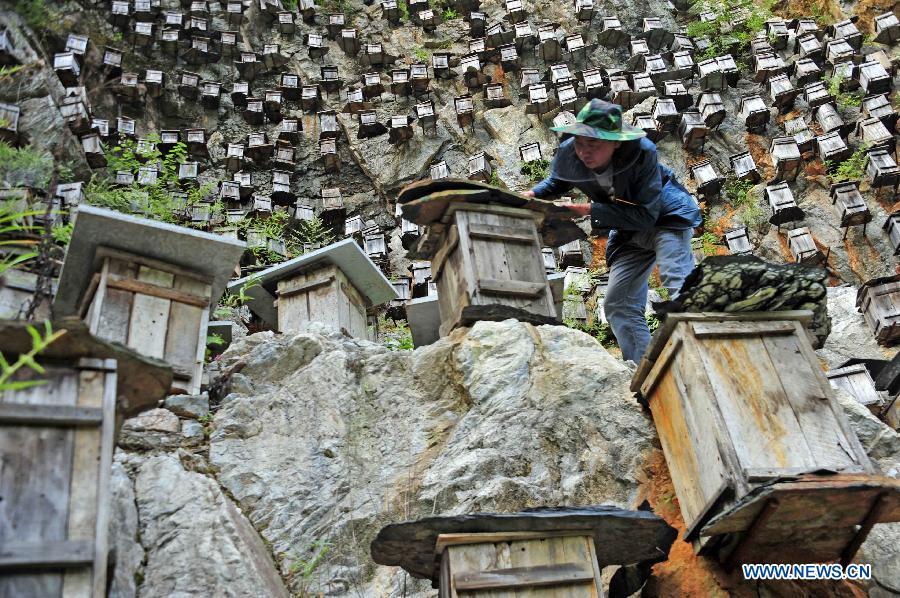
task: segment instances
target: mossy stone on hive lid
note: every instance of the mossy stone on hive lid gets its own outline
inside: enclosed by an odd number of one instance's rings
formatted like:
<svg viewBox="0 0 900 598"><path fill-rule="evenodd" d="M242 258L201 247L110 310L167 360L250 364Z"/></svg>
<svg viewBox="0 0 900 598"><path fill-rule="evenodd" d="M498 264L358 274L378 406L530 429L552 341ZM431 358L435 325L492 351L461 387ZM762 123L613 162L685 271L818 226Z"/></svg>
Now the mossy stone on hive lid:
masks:
<svg viewBox="0 0 900 598"><path fill-rule="evenodd" d="M614 564L631 564L650 560L654 562L665 559L677 533L661 518L650 512L625 510L612 506L602 505L585 507L543 507L515 513L477 513L457 516L435 517L388 525L380 530L370 547L372 558L377 564L402 567L414 577L438 581L440 565L434 553L438 535L454 533L542 532L584 531L593 536L599 567Z"/></svg>

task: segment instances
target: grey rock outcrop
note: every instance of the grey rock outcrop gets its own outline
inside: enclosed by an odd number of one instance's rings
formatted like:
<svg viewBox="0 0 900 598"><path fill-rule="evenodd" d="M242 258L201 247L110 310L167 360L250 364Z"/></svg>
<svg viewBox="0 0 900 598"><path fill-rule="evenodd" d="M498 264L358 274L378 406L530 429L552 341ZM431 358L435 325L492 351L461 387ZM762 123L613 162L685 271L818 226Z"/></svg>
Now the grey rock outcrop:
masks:
<svg viewBox="0 0 900 598"><path fill-rule="evenodd" d="M513 320L481 323L415 352L392 352L367 341L308 333L278 337L263 345L238 341L222 357L244 376L259 377L272 389L249 396L231 396L214 417L209 459L218 471L218 478L282 559L282 574L327 542L331 552L322 570L319 588L364 587L374 569L368 555L368 542L384 523L436 513L452 514L483 510L505 511L545 504L613 504L630 507L638 489L635 473L653 440L652 425L628 392L631 371L586 334L562 327L533 327ZM382 571L373 584L391 587L394 573Z"/></svg>
<svg viewBox="0 0 900 598"><path fill-rule="evenodd" d="M135 487L141 524L141 541L147 551L143 583L140 589L141 597L210 596L242 597L249 596L287 597L287 593L262 542L252 527L211 478L186 470L174 455L157 455L146 460L138 468Z"/></svg>
<svg viewBox="0 0 900 598"><path fill-rule="evenodd" d="M164 407L179 416L183 417L196 419L203 417L209 413L209 399L208 394L204 393L200 395L174 395L167 397L164 403Z"/></svg>

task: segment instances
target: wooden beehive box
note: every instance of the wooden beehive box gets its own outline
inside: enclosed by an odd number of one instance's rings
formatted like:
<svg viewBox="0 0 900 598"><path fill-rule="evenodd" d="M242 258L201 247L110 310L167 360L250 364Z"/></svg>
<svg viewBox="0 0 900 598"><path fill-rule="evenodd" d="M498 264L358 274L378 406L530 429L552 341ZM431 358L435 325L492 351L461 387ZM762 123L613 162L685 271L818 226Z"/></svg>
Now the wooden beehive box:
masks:
<svg viewBox="0 0 900 598"><path fill-rule="evenodd" d="M850 157L852 151L846 144L842 138L839 131L833 131L833 132L818 136L815 139L817 155L823 160L835 164L839 163Z"/></svg>
<svg viewBox="0 0 900 598"><path fill-rule="evenodd" d="M844 390L856 399L860 404L877 413L884 402L875 387L875 384L868 370L864 364L859 363L852 365L848 365L830 370L826 374L832 388Z"/></svg>
<svg viewBox="0 0 900 598"><path fill-rule="evenodd" d="M524 321L543 322L554 320L556 316L555 305L543 266L541 251L542 243L535 223L541 219L540 213L508 204L523 205L518 196L500 191L491 191L510 202L477 203L466 201L473 182L461 180L460 189L424 195L409 205L404 202L404 191L400 197L405 218L428 227L420 244L427 242L427 248L420 257L432 260L432 277L438 288L442 335L459 326L466 326L477 320L514 317ZM426 189L436 188L437 183L422 184ZM440 188L447 189L449 183L442 183ZM571 239L555 243L559 246Z"/></svg>
<svg viewBox="0 0 900 598"><path fill-rule="evenodd" d="M778 226L787 222L802 220L805 215L803 211L797 204L787 182L780 182L774 184L768 185L765 190L765 196L772 210L772 215L769 220L769 222Z"/></svg>
<svg viewBox="0 0 900 598"><path fill-rule="evenodd" d="M76 318L56 322L53 329L67 331L36 358L46 369L40 375L24 367L13 376L12 382L45 381L27 389L0 391L0 462L3 466L2 504L0 511L0 592L5 596L60 598L67 596L102 598L107 595L107 561L110 544L109 533L111 497L110 476L118 420L155 405L167 393L172 373L157 364L151 364L125 348L116 347L92 337ZM33 346L24 322L0 321L0 352L12 363Z"/></svg>
<svg viewBox="0 0 900 598"><path fill-rule="evenodd" d="M750 181L755 184L761 180L761 176L753 158L749 151L745 151L730 156L729 160L733 171L738 179Z"/></svg>
<svg viewBox="0 0 900 598"><path fill-rule="evenodd" d="M757 130L765 127L770 119L770 113L762 98L758 94L740 98L738 116L744 123L748 130Z"/></svg>
<svg viewBox="0 0 900 598"><path fill-rule="evenodd" d="M702 92L697 103L697 108L708 128L715 128L725 120L727 114L720 94L715 92Z"/></svg>
<svg viewBox="0 0 900 598"><path fill-rule="evenodd" d="M717 195L720 191L725 181L718 173L710 160L706 159L692 165L690 171L691 178L696 181L697 188L697 192L705 196L710 196Z"/></svg>
<svg viewBox="0 0 900 598"><path fill-rule="evenodd" d="M740 255L752 253L752 246L749 239L746 227L739 228L726 231L725 236L725 241L731 255Z"/></svg>
<svg viewBox="0 0 900 598"><path fill-rule="evenodd" d="M892 12L888 12L875 17L875 36L873 41L886 44L892 44L900 38L900 21L896 15Z"/></svg>
<svg viewBox="0 0 900 598"><path fill-rule="evenodd" d="M192 394L199 393L204 356L206 329L210 307L215 305L230 274L238 263L245 244L214 235L134 217L90 206L80 206L76 212L75 226L61 274L53 311L60 316L77 315L85 320L91 333L103 339L120 343L148 356L164 360L171 365L175 374L174 389Z"/></svg>
<svg viewBox="0 0 900 598"><path fill-rule="evenodd" d="M896 189L900 181L900 170L893 156L887 151L883 149L876 149L866 153L866 173L873 188L877 188L891 186Z"/></svg>
<svg viewBox="0 0 900 598"><path fill-rule="evenodd" d="M804 328L812 313L794 312L703 313L671 313L656 334L633 379L631 389L640 393L652 413L687 528L685 536L702 553L714 555L731 566L742 563L850 561L873 523L900 520L900 480L878 476L835 398Z"/></svg>
<svg viewBox="0 0 900 598"><path fill-rule="evenodd" d="M884 344L893 344L900 336L900 275L877 278L865 282L857 292L856 307L863 315L878 342Z"/></svg>
<svg viewBox="0 0 900 598"><path fill-rule="evenodd" d="M787 232L789 249L796 263L808 265L815 265L827 259L827 256L820 251L808 227L800 227Z"/></svg>
<svg viewBox="0 0 900 598"><path fill-rule="evenodd" d="M702 151L709 129L701 114L697 111L693 110L688 110L682 113L682 118L678 128L678 133L682 141L683 148L693 152Z"/></svg>
<svg viewBox="0 0 900 598"><path fill-rule="evenodd" d="M773 138L770 150L776 173L776 180L795 180L802 165L802 161L800 149L794 137L777 137Z"/></svg>
<svg viewBox="0 0 900 598"><path fill-rule="evenodd" d="M388 525L381 530L371 545L372 558L378 564L402 567L415 577L432 580L440 598L470 597L491 598L518 596L532 598L600 598L604 596L600 575L603 567L614 564L631 564L650 558L665 558L676 533L652 513L622 510L611 506L593 507L544 507L516 513L476 513L458 516L434 517Z"/></svg>
<svg viewBox="0 0 900 598"><path fill-rule="evenodd" d="M351 237L310 252L257 273L253 277L260 283L245 292L250 295L249 308L266 323L282 332L295 331L308 322L320 322L337 331L344 330L356 338L368 338L366 309L397 299L397 295L392 285ZM231 282L228 288L236 293L248 281L244 278Z"/></svg>
<svg viewBox="0 0 900 598"><path fill-rule="evenodd" d="M900 211L896 211L896 212L889 214L883 225L883 229L888 234L890 246L892 247L894 256L900 255Z"/></svg>
<svg viewBox="0 0 900 598"><path fill-rule="evenodd" d="M832 185L830 191L832 202L841 213L841 227L847 227L857 225L864 225L872 220L872 215L861 194L859 191L857 182L843 182Z"/></svg>

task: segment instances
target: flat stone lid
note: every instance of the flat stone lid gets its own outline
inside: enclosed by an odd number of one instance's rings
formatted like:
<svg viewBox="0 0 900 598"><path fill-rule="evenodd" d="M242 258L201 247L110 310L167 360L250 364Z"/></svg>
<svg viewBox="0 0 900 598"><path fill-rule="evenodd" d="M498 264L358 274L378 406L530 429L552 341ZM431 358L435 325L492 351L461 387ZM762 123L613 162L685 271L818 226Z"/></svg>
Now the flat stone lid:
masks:
<svg viewBox="0 0 900 598"><path fill-rule="evenodd" d="M398 298L398 294L388 279L351 237L343 240L276 265L251 275L231 282L227 287L230 292L237 293L243 285L251 279L257 279L261 283L245 291L251 298L248 304L251 310L268 323L273 325L277 324L277 311L274 305L278 281L327 265L333 265L339 268L372 307Z"/></svg>
<svg viewBox="0 0 900 598"><path fill-rule="evenodd" d="M93 273L97 270L96 254L98 247L106 247L171 264L212 279L211 306L216 304L247 245L243 242L218 235L129 215L98 207L82 205L76 208L73 216L75 225L61 273L57 292L54 302L54 313L58 316L76 315Z"/></svg>
<svg viewBox="0 0 900 598"><path fill-rule="evenodd" d="M630 564L650 560L664 560L677 534L664 520L651 512L626 510L607 505L580 507L542 507L515 513L477 513L457 516L433 517L389 525L381 529L371 544L370 551L373 559L377 564L402 567L414 577L438 581L440 565L435 554L436 541L439 535L453 533L537 532L584 531L593 537L600 567L615 564Z"/></svg>

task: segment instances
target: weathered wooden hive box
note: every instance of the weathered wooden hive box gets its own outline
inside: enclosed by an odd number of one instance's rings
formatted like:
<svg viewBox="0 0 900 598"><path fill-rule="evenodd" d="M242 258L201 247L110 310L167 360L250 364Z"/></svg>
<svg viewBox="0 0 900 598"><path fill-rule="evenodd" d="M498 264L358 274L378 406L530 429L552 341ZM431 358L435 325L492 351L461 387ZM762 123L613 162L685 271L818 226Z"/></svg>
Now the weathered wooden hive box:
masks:
<svg viewBox="0 0 900 598"><path fill-rule="evenodd" d="M900 336L900 275L877 278L865 282L858 290L856 302L856 307L863 315L878 342L885 344L895 343Z"/></svg>
<svg viewBox="0 0 900 598"><path fill-rule="evenodd" d="M732 566L738 563L850 561L874 523L900 520L900 480L878 476L834 396L803 325L811 319L812 311L670 314L655 336L633 379L632 390L640 393L651 411L673 481L686 527L686 536L702 554L712 555Z"/></svg>
<svg viewBox="0 0 900 598"><path fill-rule="evenodd" d="M547 228L553 217L552 209L562 210L551 203L533 200L502 190L467 180L445 179L439 182L419 183L406 187L399 197L404 218L428 228L414 251L416 259L429 259L432 263L432 278L438 289L442 336L458 326L467 326L479 320L499 320L511 318L538 323L556 322L556 310L543 264L542 245L553 247L582 237L583 233L570 221L566 238ZM560 218L559 227L565 227Z"/></svg>
<svg viewBox="0 0 900 598"><path fill-rule="evenodd" d="M605 505L593 507L540 508L516 513L477 513L466 515L430 518L388 525L381 530L371 545L372 558L377 563L402 567L414 577L430 579L442 598L470 597L475 598L496 598L510 596L536 598L601 598L605 595L601 583L601 568L613 564L650 563L665 559L676 532L655 514L638 511L627 511Z"/></svg>
<svg viewBox="0 0 900 598"><path fill-rule="evenodd" d="M310 252L229 284L227 288L236 294L246 284L246 293L251 297L249 308L266 323L282 332L297 331L304 323L315 321L323 323L338 331L343 330L357 338L367 338L367 309L398 298L397 292L379 269L351 237L328 246ZM259 284L247 284L254 278Z"/></svg>
<svg viewBox="0 0 900 598"><path fill-rule="evenodd" d="M99 598L106 596L109 514L111 500L109 482L117 422L126 416L156 405L169 390L171 371L160 362L144 359L133 352L93 338L79 319L57 322L53 331L66 331L36 358L44 368L43 374L24 367L16 373L11 381L22 383L44 381L40 384L0 392L0 596L55 598L73 596ZM32 348L32 339L23 322L0 321L0 351L11 364Z"/></svg>
<svg viewBox="0 0 900 598"><path fill-rule="evenodd" d="M199 394L206 341L206 329L210 311L216 304L245 247L243 242L221 236L148 220L90 206L80 206L75 214L75 227L61 274L53 310L57 317L77 315L85 320L91 333L103 339L119 343L150 357L162 359L171 365L175 374L172 390L194 394Z"/></svg>

